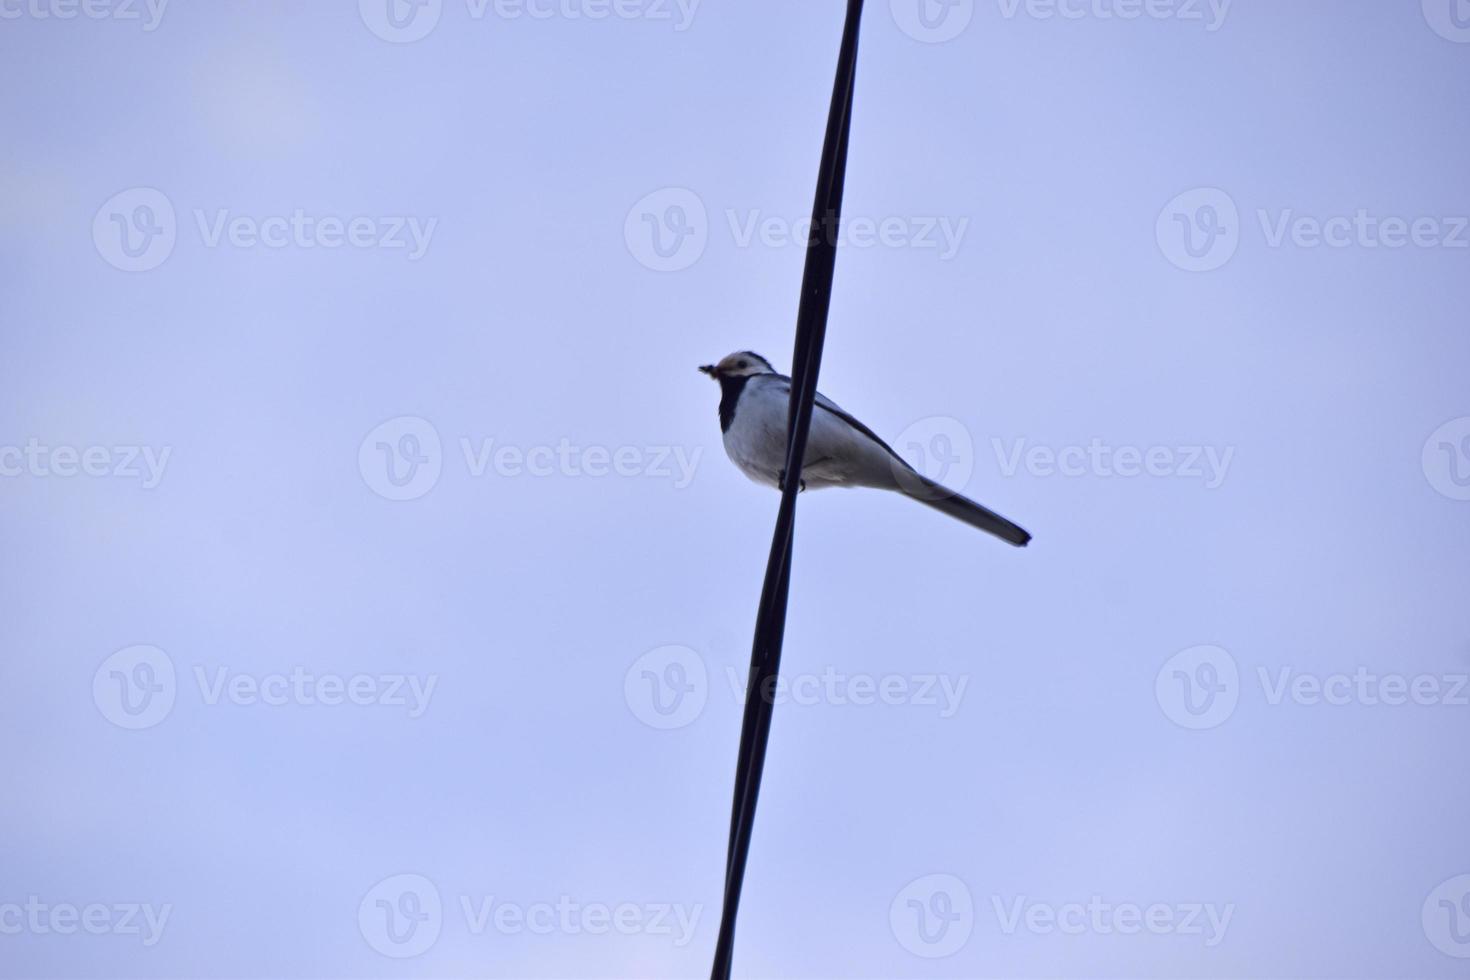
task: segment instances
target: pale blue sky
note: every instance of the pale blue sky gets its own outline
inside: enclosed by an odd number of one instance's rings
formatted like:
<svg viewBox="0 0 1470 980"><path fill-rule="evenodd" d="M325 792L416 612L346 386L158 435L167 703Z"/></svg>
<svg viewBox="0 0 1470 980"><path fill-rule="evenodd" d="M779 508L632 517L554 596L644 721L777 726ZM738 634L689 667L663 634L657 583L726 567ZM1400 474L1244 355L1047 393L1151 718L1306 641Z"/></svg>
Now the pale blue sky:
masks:
<svg viewBox="0 0 1470 980"><path fill-rule="evenodd" d="M840 3L447 0L389 11L382 2L94 5L72 20L65 0L0 2L0 516L4 783L0 804L0 975L50 977L681 977L707 975L718 915L743 673L777 497L740 477L720 447L716 389L694 367L746 347L788 367L802 251L840 24ZM840 252L821 388L903 451L1036 534L1021 552L893 496L832 490L802 498L784 670L796 685L777 713L739 928L737 974L764 977L1459 977L1470 953L1470 794L1464 772L1470 663L1470 333L1468 326L1470 4L1448 0L930 2L871 0L864 27L847 191L851 239Z"/></svg>

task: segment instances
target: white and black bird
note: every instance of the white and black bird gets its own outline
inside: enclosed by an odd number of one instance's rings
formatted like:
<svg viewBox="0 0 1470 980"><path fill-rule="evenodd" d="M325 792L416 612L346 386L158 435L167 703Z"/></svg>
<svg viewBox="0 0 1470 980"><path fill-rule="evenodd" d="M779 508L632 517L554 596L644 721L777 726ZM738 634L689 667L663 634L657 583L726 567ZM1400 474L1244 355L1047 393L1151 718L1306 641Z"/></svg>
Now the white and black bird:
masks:
<svg viewBox="0 0 1470 980"><path fill-rule="evenodd" d="M1018 546L1025 546L1032 536L1015 523L919 474L864 424L818 392L815 402L801 474L801 490L838 486L868 487L900 492L931 507ZM725 449L736 466L755 482L780 487L785 465L791 381L761 356L747 351L730 354L717 364L699 368L721 384L719 415Z"/></svg>

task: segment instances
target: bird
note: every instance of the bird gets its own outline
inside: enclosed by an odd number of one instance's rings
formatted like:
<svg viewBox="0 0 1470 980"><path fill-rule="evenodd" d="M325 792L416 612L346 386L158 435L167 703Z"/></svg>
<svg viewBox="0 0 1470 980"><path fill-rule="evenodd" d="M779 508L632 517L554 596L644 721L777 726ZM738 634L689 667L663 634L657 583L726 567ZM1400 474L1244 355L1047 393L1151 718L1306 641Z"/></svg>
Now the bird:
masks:
<svg viewBox="0 0 1470 980"><path fill-rule="evenodd" d="M864 487L895 491L1021 548L1028 544L1032 535L1015 523L917 472L872 430L819 392L815 400L798 490L832 487ZM784 485L791 379L778 373L767 359L751 351L739 351L698 369L720 383L719 416L725 450L734 464L752 481L781 489Z"/></svg>

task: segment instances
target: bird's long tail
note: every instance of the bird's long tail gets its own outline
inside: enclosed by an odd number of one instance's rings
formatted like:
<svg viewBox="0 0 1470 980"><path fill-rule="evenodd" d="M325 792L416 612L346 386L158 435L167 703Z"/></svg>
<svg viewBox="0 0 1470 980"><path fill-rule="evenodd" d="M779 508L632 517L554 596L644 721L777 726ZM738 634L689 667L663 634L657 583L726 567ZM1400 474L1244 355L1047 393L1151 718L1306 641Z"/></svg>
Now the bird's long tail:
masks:
<svg viewBox="0 0 1470 980"><path fill-rule="evenodd" d="M911 470L898 479L898 489L908 496L956 519L994 535L1018 547L1026 547L1032 536L1017 524L973 501Z"/></svg>

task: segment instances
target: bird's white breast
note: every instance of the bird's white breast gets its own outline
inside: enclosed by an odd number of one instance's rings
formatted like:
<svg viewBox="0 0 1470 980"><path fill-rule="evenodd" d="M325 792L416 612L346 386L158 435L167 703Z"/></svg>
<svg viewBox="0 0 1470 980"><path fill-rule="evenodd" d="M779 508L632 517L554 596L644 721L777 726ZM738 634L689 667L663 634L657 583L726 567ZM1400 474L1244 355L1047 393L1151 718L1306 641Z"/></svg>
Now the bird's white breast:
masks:
<svg viewBox="0 0 1470 980"><path fill-rule="evenodd" d="M722 436L728 456L746 475L756 482L776 486L785 464L790 384L783 376L764 375L751 378L740 393L732 423ZM808 489L839 485L892 487L894 459L887 450L833 412L819 405L814 410L803 465L803 482Z"/></svg>

